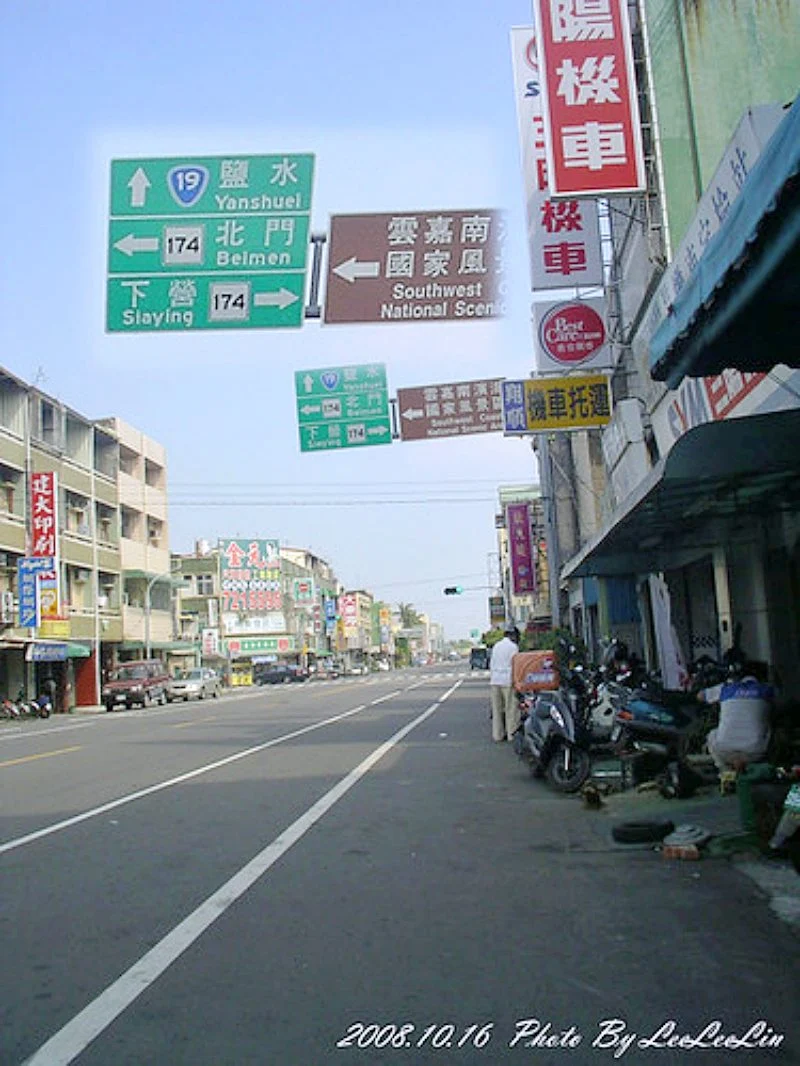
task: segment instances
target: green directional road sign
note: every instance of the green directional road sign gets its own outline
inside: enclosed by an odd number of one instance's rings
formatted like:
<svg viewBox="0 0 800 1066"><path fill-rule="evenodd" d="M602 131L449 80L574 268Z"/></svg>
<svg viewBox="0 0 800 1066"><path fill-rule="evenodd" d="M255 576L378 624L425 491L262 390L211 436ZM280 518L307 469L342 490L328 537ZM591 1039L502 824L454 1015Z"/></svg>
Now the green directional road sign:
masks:
<svg viewBox="0 0 800 1066"><path fill-rule="evenodd" d="M301 451L314 451L391 443L392 436L385 366L381 363L294 372Z"/></svg>
<svg viewBox="0 0 800 1066"><path fill-rule="evenodd" d="M289 154L261 156L185 157L112 161L108 254L107 329L114 332L171 331L223 328L299 327L303 322L314 156Z"/></svg>

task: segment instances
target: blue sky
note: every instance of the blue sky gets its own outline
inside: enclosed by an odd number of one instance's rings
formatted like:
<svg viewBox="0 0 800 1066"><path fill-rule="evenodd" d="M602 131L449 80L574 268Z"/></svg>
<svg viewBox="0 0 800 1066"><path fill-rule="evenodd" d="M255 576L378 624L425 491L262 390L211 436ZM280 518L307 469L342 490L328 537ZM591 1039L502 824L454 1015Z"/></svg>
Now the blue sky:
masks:
<svg viewBox="0 0 800 1066"><path fill-rule="evenodd" d="M122 4L97 0L7 0L0 10L1 235L0 364L89 417L119 415L167 448L172 550L188 551L198 538L258 535L312 548L330 561L346 586L368 588L391 602L410 602L444 624L449 638L487 627L487 555L496 550L494 519L498 485L537 479L529 444L492 435L308 454L299 453L293 376L296 369L385 362L391 396L398 388L495 376L524 377L532 367L522 196L509 44L510 27L531 23L530 5L522 0L292 2L242 0ZM266 154L302 151L317 156L311 230L325 233L331 214L496 207L509 211L511 312L505 321L331 326L308 321L300 329L112 335L104 330L109 160L184 155ZM467 587L463 596L444 598L440 589L456 582Z"/></svg>

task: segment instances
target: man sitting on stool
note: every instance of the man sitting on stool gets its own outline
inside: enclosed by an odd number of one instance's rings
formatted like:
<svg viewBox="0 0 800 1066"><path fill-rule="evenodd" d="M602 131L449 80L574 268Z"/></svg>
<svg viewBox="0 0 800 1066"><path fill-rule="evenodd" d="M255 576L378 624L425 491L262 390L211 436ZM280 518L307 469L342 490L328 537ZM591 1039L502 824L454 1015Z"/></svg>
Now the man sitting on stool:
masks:
<svg viewBox="0 0 800 1066"><path fill-rule="evenodd" d="M763 683L741 662L733 661L729 667L729 677L724 683L700 691L697 698L702 702L720 704L719 725L709 732L707 743L709 751L721 776L732 770L738 772L747 764L758 761L766 754L770 739L770 714L774 691L771 686Z"/></svg>

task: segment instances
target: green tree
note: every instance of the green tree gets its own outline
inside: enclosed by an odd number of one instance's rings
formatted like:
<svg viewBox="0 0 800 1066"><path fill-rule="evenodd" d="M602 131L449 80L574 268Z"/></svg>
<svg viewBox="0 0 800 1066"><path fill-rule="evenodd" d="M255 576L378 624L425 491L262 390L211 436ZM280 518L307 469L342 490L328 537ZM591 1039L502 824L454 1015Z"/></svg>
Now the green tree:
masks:
<svg viewBox="0 0 800 1066"><path fill-rule="evenodd" d="M412 628L421 623L421 618L419 614L412 604L404 603L399 603L398 607L402 628Z"/></svg>

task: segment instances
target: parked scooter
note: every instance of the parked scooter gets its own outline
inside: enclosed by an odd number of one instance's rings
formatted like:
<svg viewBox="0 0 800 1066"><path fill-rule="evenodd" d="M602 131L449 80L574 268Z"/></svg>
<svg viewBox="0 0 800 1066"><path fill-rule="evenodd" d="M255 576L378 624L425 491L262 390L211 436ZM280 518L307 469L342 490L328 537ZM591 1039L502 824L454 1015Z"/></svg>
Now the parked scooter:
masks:
<svg viewBox="0 0 800 1066"><path fill-rule="evenodd" d="M549 784L558 791L569 793L579 791L591 772L590 733L587 727L588 687L581 668L561 665L560 687L542 691L518 691L522 719L514 737L514 749L520 757L526 760L534 776L544 776Z"/></svg>
<svg viewBox="0 0 800 1066"><path fill-rule="evenodd" d="M600 667L595 678L591 691L591 700L589 708L589 724L593 742L599 744L610 743L615 724L616 715L633 693L633 688L609 676L604 667Z"/></svg>
<svg viewBox="0 0 800 1066"><path fill-rule="evenodd" d="M14 717L25 717L48 718L52 712L52 701L48 695L43 694L32 700L26 700L21 689L16 703L10 706L16 708L17 713ZM11 703L11 701L5 701L4 706Z"/></svg>
<svg viewBox="0 0 800 1066"><path fill-rule="evenodd" d="M664 755L668 761L684 760L688 754L700 751L713 721L708 706L698 702L693 693L680 690L666 690L651 681L634 690L616 713L610 740L624 750L653 751Z"/></svg>

